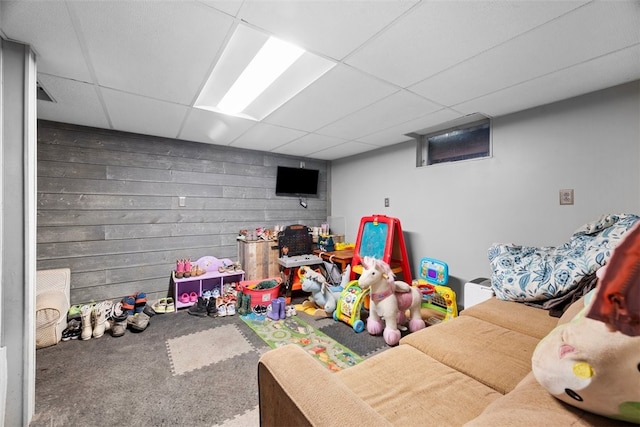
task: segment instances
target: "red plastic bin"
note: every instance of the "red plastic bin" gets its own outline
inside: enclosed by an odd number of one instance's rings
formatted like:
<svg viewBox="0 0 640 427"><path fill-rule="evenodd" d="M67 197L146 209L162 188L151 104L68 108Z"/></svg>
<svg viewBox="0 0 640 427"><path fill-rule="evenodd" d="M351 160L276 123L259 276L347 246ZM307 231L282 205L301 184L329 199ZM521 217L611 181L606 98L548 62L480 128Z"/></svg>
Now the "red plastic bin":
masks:
<svg viewBox="0 0 640 427"><path fill-rule="evenodd" d="M281 284L281 278L277 277L273 277L271 278L243 281L239 282L240 289L242 293L250 296L250 305L252 308L258 305L269 305L273 299L278 298ZM269 289L259 290L250 289L251 287L259 283L268 280L275 280L279 283L274 287Z"/></svg>

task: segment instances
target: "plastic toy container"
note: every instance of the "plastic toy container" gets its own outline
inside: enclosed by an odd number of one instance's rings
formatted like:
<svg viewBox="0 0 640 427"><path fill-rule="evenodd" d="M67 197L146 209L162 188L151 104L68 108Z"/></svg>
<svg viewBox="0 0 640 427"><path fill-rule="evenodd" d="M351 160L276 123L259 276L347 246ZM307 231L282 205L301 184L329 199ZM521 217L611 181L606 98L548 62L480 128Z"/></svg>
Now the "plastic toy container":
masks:
<svg viewBox="0 0 640 427"><path fill-rule="evenodd" d="M258 305L269 305L273 299L278 298L281 284L281 278L271 278L243 281L239 282L240 289L242 293L250 296L250 305L252 308ZM272 288L266 289L252 289L262 281L276 280L278 284Z"/></svg>

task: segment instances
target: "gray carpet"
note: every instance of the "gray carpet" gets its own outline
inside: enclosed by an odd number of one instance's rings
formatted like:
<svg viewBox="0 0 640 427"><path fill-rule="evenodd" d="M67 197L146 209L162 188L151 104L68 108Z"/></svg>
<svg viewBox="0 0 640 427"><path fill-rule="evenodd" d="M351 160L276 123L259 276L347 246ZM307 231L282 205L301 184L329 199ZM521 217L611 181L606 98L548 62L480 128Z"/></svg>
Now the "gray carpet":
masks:
<svg viewBox="0 0 640 427"><path fill-rule="evenodd" d="M237 315L218 318L202 318L188 315L186 309L176 313L153 316L149 328L141 333L127 332L123 337L115 338L108 335L86 341L74 340L36 351L36 407L31 427L80 425L107 426L122 424L129 426L248 426L258 425L257 363L261 354L270 349ZM381 337L371 337L366 331L358 334L349 325L329 319L315 319L302 313L303 319L365 358L388 347Z"/></svg>

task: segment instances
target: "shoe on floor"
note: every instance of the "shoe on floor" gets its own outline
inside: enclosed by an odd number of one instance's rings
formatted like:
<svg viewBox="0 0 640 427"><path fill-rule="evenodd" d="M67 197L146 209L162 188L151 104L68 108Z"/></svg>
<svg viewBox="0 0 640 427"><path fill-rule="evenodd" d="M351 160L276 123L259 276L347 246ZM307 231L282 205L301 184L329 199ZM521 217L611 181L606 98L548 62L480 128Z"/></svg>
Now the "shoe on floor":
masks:
<svg viewBox="0 0 640 427"><path fill-rule="evenodd" d="M103 336L106 329L106 315L105 308L107 305L104 301L95 305L92 312L93 318L93 323L94 327L92 332L93 338L99 338Z"/></svg>
<svg viewBox="0 0 640 427"><path fill-rule="evenodd" d="M147 304L146 303L142 311L145 314L150 317L153 317L156 313L155 309Z"/></svg>
<svg viewBox="0 0 640 427"><path fill-rule="evenodd" d="M154 312L160 314L167 313L175 311L175 307L173 299L174 298L168 297L166 298L160 298L157 302L152 305Z"/></svg>
<svg viewBox="0 0 640 427"><path fill-rule="evenodd" d="M78 304L76 305L72 305L69 309L67 315L67 320L70 321L74 319L81 321L81 313L82 305Z"/></svg>
<svg viewBox="0 0 640 427"><path fill-rule="evenodd" d="M202 317L206 317L208 312L207 311L207 300L201 297L198 297L198 299L196 303L188 309L188 314L191 315Z"/></svg>
<svg viewBox="0 0 640 427"><path fill-rule="evenodd" d="M215 298L212 297L208 299L207 306L207 312L208 316L213 317L217 317L218 315L218 310Z"/></svg>
<svg viewBox="0 0 640 427"><path fill-rule="evenodd" d="M67 341L80 338L81 332L81 320L73 319L68 322L68 326L62 333L62 341Z"/></svg>
<svg viewBox="0 0 640 427"><path fill-rule="evenodd" d="M127 317L127 323L130 328L135 331L140 332L145 331L149 324L149 317L143 312L139 313L136 313Z"/></svg>
<svg viewBox="0 0 640 427"><path fill-rule="evenodd" d="M223 317L227 315L227 305L224 301L222 297L217 297L216 302L218 317Z"/></svg>
<svg viewBox="0 0 640 427"><path fill-rule="evenodd" d="M112 320L111 335L114 337L120 337L124 335L126 331L127 325L127 320L128 316L124 313L120 313L120 314L113 317Z"/></svg>
<svg viewBox="0 0 640 427"><path fill-rule="evenodd" d="M79 337L83 340L87 340L91 338L93 333L92 321L92 317L93 305L83 305L81 309L81 318L82 324L81 337Z"/></svg>
<svg viewBox="0 0 640 427"><path fill-rule="evenodd" d="M145 292L137 292L135 296L134 305L134 309L135 313L142 313L147 305L147 301L146 294ZM147 315L149 315L148 312Z"/></svg>

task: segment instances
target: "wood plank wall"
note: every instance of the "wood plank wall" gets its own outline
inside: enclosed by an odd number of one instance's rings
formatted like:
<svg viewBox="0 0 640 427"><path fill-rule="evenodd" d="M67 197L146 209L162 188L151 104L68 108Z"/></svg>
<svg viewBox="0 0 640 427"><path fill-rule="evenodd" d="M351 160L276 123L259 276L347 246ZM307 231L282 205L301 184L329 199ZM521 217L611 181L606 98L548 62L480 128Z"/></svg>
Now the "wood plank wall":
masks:
<svg viewBox="0 0 640 427"><path fill-rule="evenodd" d="M237 236L240 229L296 224L317 226L326 220L328 213L327 190L328 162L235 148L42 121L38 125L38 156L37 269L69 267L71 271L71 304L121 298L139 291L147 292L149 300L166 296L169 290L169 278L176 259L187 257L194 260L206 255L237 260ZM308 209L301 208L298 198L275 196L276 165L298 167L303 159L307 168L320 169L319 198L308 198ZM179 196L186 196L186 207L179 207Z"/></svg>

